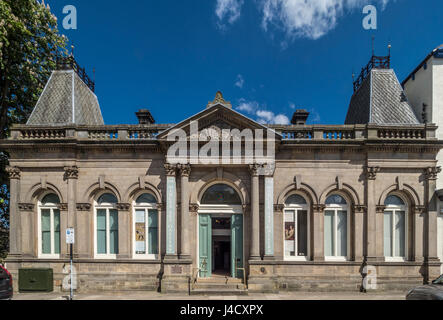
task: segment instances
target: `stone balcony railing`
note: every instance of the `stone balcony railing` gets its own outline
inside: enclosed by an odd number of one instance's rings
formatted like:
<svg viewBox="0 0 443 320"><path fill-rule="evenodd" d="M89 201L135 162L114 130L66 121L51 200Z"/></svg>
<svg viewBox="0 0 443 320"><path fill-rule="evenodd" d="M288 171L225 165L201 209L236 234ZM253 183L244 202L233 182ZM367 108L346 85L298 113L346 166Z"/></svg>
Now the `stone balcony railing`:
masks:
<svg viewBox="0 0 443 320"><path fill-rule="evenodd" d="M290 142L317 141L359 141L363 140L416 141L436 140L436 135L437 125L424 125L406 126L351 125L326 125L296 126L270 125L269 127L282 135L284 141ZM106 126L90 127L83 126L49 127L44 127L21 125L14 125L11 130L11 136L8 140L71 140L114 141L139 141L157 140L157 134L173 126L169 124L159 124L146 126L134 125Z"/></svg>

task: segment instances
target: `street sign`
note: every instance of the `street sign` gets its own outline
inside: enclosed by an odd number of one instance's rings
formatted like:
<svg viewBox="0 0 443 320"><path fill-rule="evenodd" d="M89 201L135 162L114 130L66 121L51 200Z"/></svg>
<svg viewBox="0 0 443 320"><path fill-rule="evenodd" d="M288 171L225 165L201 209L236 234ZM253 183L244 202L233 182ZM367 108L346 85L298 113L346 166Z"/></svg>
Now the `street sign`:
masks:
<svg viewBox="0 0 443 320"><path fill-rule="evenodd" d="M75 242L75 233L73 228L68 228L70 229L66 229L66 244L74 244Z"/></svg>

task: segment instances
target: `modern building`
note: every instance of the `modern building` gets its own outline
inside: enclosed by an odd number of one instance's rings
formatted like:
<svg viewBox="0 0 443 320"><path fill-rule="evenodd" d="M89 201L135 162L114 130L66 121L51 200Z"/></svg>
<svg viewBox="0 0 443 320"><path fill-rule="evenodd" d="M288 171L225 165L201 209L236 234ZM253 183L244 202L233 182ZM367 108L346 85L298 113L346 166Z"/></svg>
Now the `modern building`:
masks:
<svg viewBox="0 0 443 320"><path fill-rule="evenodd" d="M78 290L160 290L164 292L201 292L230 290L240 293L291 290L347 290L374 289L375 278L378 290L403 289L437 278L440 274L437 196L438 154L443 145L436 125L422 122L390 66L390 57L373 57L356 82L345 125L306 125L308 113L302 110L295 112L291 125L263 125L235 111L220 93L199 113L175 125L156 124L148 109L137 112L139 125L105 126L93 85L71 57L62 63L51 77L26 125L13 125L9 139L0 142L0 146L10 153L10 253L7 259L8 269L17 277L19 268L52 268L55 287L61 289L69 262L69 246L65 244L65 229L75 228L74 263ZM255 152L252 156L246 153L251 144ZM212 160L202 159L207 154Z"/></svg>
<svg viewBox="0 0 443 320"><path fill-rule="evenodd" d="M443 71L443 46L439 46L430 52L426 57L402 83L406 94L417 117L423 123L433 123L438 126L437 133L437 139L443 140ZM438 254L441 261L443 261L443 177L441 173L437 182L438 210L439 214L438 219L438 228L439 232L438 247ZM439 167L443 164L443 153L439 153L437 158Z"/></svg>

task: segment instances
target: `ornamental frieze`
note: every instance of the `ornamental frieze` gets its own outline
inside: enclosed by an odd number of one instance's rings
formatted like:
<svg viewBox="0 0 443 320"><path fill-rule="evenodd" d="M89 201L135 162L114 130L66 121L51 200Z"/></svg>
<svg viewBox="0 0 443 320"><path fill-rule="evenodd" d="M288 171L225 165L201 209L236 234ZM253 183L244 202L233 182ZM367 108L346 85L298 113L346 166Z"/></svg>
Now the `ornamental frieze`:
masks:
<svg viewBox="0 0 443 320"><path fill-rule="evenodd" d="M164 166L166 173L167 176L175 176L176 174L177 169L177 165L172 164L168 163L165 163Z"/></svg>
<svg viewBox="0 0 443 320"><path fill-rule="evenodd" d="M424 170L424 173L426 180L437 180L438 175L442 170L442 168L440 167L429 167Z"/></svg>
<svg viewBox="0 0 443 320"><path fill-rule="evenodd" d="M320 213L324 211L326 207L326 205L322 204L314 204L313 207L313 211L316 212L320 212Z"/></svg>
<svg viewBox="0 0 443 320"><path fill-rule="evenodd" d="M366 178L369 180L376 180L377 175L380 171L380 167L366 167Z"/></svg>
<svg viewBox="0 0 443 320"><path fill-rule="evenodd" d="M118 203L116 206L118 210L123 211L129 211L131 206L130 204L126 203Z"/></svg>
<svg viewBox="0 0 443 320"><path fill-rule="evenodd" d="M79 211L90 211L91 207L91 204L87 203L77 203L76 205L76 209Z"/></svg>
<svg viewBox="0 0 443 320"><path fill-rule="evenodd" d="M65 179L78 179L79 170L77 166L73 166L69 167L65 167L64 169L65 173Z"/></svg>
<svg viewBox="0 0 443 320"><path fill-rule="evenodd" d="M19 203L18 205L18 209L21 211L33 211L34 209L34 204L26 203Z"/></svg>
<svg viewBox="0 0 443 320"><path fill-rule="evenodd" d="M191 165L189 164L181 164L177 166L180 172L181 176L189 177L191 173Z"/></svg>
<svg viewBox="0 0 443 320"><path fill-rule="evenodd" d="M362 213L366 212L367 208L366 206L362 205L355 205L354 208L354 212L357 213Z"/></svg>
<svg viewBox="0 0 443 320"><path fill-rule="evenodd" d="M20 179L21 175L21 171L18 167L14 166L15 167L10 166L6 166L6 172L8 173L9 179Z"/></svg>
<svg viewBox="0 0 443 320"><path fill-rule="evenodd" d="M417 206L413 206L413 212L418 215L423 214L426 212L426 207L424 206L415 205Z"/></svg>

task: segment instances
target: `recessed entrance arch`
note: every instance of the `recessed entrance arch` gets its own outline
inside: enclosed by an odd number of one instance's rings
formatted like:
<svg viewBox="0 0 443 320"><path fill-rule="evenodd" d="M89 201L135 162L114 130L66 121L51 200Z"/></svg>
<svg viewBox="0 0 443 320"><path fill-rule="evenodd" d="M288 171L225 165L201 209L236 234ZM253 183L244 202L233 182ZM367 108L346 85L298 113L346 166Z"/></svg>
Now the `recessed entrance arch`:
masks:
<svg viewBox="0 0 443 320"><path fill-rule="evenodd" d="M231 186L225 183L215 183L207 188L203 193L200 202L198 224L198 266L200 270L199 275L200 278L209 278L213 276L223 276L237 278L243 278L244 258L244 229L243 208L240 196L236 190Z"/></svg>

